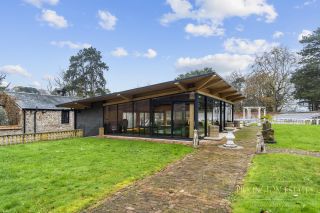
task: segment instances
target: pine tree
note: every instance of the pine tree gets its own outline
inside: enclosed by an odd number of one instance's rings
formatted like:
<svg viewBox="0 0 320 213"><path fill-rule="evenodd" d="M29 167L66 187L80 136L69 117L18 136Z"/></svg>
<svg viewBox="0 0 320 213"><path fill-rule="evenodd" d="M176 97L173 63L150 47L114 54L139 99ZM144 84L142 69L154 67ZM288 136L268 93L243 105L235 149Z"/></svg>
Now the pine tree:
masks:
<svg viewBox="0 0 320 213"><path fill-rule="evenodd" d="M292 76L291 81L295 86L295 98L308 103L310 110L314 111L320 109L320 27L309 36L302 37L304 38L299 42L304 45L302 50L298 54L301 55L300 66Z"/></svg>

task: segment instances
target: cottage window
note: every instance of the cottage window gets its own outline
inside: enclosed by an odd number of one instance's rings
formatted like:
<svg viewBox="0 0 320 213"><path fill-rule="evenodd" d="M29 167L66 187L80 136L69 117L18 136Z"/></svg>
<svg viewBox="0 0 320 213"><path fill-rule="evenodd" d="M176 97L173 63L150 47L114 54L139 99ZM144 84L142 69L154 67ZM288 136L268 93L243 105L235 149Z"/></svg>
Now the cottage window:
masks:
<svg viewBox="0 0 320 213"><path fill-rule="evenodd" d="M69 124L69 111L62 111L61 114L61 123L64 124Z"/></svg>

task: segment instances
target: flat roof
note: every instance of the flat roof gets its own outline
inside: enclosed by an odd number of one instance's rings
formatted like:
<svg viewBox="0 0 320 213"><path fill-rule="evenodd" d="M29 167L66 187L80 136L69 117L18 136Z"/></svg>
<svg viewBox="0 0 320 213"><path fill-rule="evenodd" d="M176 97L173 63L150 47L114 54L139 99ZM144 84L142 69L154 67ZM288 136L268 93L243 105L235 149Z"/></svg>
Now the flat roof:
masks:
<svg viewBox="0 0 320 213"><path fill-rule="evenodd" d="M58 105L60 107L65 107L79 109L90 107L92 103L98 102L102 102L108 105L140 100L176 94L186 92L196 92L205 95L210 96L217 99L232 103L245 99L243 95L228 83L219 75L216 73L210 73L208 74L200 75L187 78L160 83L146 86L123 91L111 93L105 95L87 98L82 99Z"/></svg>

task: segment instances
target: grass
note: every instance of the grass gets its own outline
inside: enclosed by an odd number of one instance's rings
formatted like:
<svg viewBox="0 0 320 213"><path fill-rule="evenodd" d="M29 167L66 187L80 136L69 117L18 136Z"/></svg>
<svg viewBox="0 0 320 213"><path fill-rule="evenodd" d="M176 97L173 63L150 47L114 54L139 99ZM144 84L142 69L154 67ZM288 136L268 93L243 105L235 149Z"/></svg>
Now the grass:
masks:
<svg viewBox="0 0 320 213"><path fill-rule="evenodd" d="M275 131L275 140L278 142L270 147L273 147L285 148L298 149L312 151L320 151L320 126L310 125L289 125L279 124L277 125L273 125L273 127Z"/></svg>
<svg viewBox="0 0 320 213"><path fill-rule="evenodd" d="M70 139L53 142L47 142L22 145L16 145L8 147L0 147L0 212L75 212L87 207L108 195L138 179L140 179L161 169L171 162L181 158L194 150L190 147L181 145L152 143L137 141L116 140L93 138L84 138L80 139Z"/></svg>
<svg viewBox="0 0 320 213"><path fill-rule="evenodd" d="M235 134L236 138L235 137L235 142L240 141L248 141L253 139L251 138L255 138L257 133L259 129L257 126L249 126L251 127L246 127L241 129L241 130L236 132Z"/></svg>
<svg viewBox="0 0 320 213"><path fill-rule="evenodd" d="M259 155L255 156L252 166L245 179L243 187L239 188L234 197L233 212L238 213L259 212L262 210L267 210L271 213L282 213L303 212L314 213L319 212L320 206L320 158L311 157L286 154L269 154L265 155Z"/></svg>

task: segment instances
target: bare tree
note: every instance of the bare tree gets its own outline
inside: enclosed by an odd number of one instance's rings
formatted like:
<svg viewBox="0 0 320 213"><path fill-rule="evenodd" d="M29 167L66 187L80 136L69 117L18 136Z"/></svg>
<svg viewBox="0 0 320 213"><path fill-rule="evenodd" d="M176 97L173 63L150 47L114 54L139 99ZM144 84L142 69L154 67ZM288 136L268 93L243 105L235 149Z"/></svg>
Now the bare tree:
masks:
<svg viewBox="0 0 320 213"><path fill-rule="evenodd" d="M264 103L265 105L267 104L272 107L273 111L277 112L281 111L283 107L292 96L292 85L290 82L290 78L297 65L297 59L294 53L290 52L287 48L283 47L275 47L268 52L264 52L261 56L256 56L254 64L252 66L252 72L249 76L246 88L247 95L254 101Z"/></svg>
<svg viewBox="0 0 320 213"><path fill-rule="evenodd" d="M4 91L9 87L9 83L8 85L2 85L3 83L3 81L6 77L6 75L2 73L0 73L0 91Z"/></svg>

